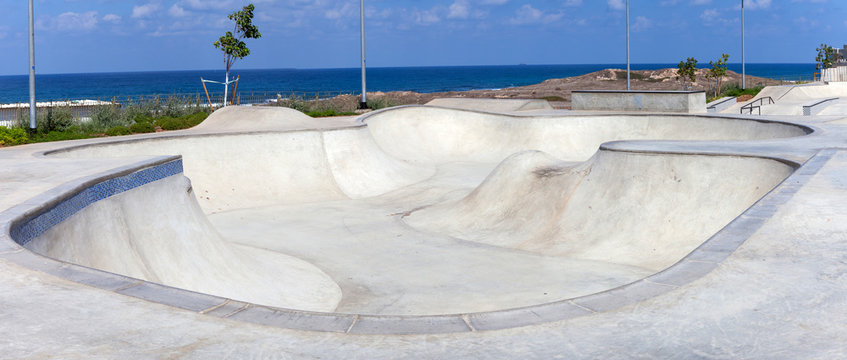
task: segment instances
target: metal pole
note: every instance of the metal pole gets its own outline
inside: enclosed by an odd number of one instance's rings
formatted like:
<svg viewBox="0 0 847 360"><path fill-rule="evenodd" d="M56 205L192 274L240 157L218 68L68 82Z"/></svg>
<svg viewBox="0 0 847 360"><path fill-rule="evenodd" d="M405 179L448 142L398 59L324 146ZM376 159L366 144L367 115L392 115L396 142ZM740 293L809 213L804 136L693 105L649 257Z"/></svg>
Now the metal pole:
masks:
<svg viewBox="0 0 847 360"><path fill-rule="evenodd" d="M34 13L33 0L29 0L29 78L30 112L30 129L34 131L36 128L36 108L35 85L35 80L34 35Z"/></svg>
<svg viewBox="0 0 847 360"><path fill-rule="evenodd" d="M361 38L361 71L362 93L360 105L361 109L367 109L366 80L366 67L365 44L365 19L364 4L364 0L360 0L360 16L361 32L360 30Z"/></svg>
<svg viewBox="0 0 847 360"><path fill-rule="evenodd" d="M741 0L741 14L742 36L742 90L746 89L746 72L745 51L745 45L744 22L744 0Z"/></svg>
<svg viewBox="0 0 847 360"><path fill-rule="evenodd" d="M626 3L626 45L627 67L627 91L631 91L630 82L630 35L629 4L629 0L627 0Z"/></svg>

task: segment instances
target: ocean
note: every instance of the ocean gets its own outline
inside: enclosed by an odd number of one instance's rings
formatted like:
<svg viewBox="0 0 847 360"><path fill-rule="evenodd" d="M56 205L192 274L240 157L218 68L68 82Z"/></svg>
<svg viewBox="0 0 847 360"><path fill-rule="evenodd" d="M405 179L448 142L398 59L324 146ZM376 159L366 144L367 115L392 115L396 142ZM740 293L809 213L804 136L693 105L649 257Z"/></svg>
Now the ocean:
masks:
<svg viewBox="0 0 847 360"><path fill-rule="evenodd" d="M532 65L369 68L367 72L367 91L412 91L425 93L479 89L494 89L535 84L548 79L577 76L608 68L625 68L625 64L586 64L582 65ZM224 77L224 70L177 71L61 74L36 74L36 96L38 101L123 98L147 95L193 94L204 93L200 78L222 81ZM253 92L282 93L361 93L360 68L328 69L285 69L243 70L235 68L230 75L242 77L238 89L241 94ZM789 80L810 80L815 71L815 64L746 64L747 75ZM0 103L29 102L28 75L0 76ZM631 69L636 70L675 68L677 64L632 64ZM222 85L208 84L210 92L223 93ZM741 73L741 64L729 64L729 69Z"/></svg>

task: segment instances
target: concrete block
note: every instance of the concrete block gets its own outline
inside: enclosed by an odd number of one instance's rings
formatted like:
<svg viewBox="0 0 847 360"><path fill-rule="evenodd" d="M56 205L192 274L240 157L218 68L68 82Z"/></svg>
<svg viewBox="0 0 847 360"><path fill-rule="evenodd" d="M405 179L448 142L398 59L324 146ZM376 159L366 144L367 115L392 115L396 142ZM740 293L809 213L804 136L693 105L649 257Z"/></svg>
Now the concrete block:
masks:
<svg viewBox="0 0 847 360"><path fill-rule="evenodd" d="M572 300L576 304L597 312L603 312L612 310L643 301L668 292L677 288L676 286L653 283L642 280L622 287L607 291L578 298Z"/></svg>
<svg viewBox="0 0 847 360"><path fill-rule="evenodd" d="M140 282L140 280L103 271L97 270L75 265L67 264L67 265L54 269L48 271L49 274L72 281L102 289L113 291L129 287Z"/></svg>
<svg viewBox="0 0 847 360"><path fill-rule="evenodd" d="M250 304L243 302L230 300L225 303L217 307L205 310L202 313L212 316L224 318L234 315L234 314L247 308Z"/></svg>
<svg viewBox="0 0 847 360"><path fill-rule="evenodd" d="M701 113L706 113L705 91L628 91L606 90L579 90L572 92L572 110L603 111L629 111L654 112Z"/></svg>
<svg viewBox="0 0 847 360"><path fill-rule="evenodd" d="M298 330L321 331L329 332L346 333L354 321L355 315L320 313L311 313L278 309L273 309L260 306L250 306L245 309L234 314L228 317L230 319L249 322L253 323Z"/></svg>
<svg viewBox="0 0 847 360"><path fill-rule="evenodd" d="M707 274L716 268L719 264L712 262L683 260L667 269L646 279L651 282L669 285L682 286L700 278Z"/></svg>
<svg viewBox="0 0 847 360"><path fill-rule="evenodd" d="M226 299L218 297L165 286L147 282L142 282L144 283L117 291L118 293L135 297L142 299L196 312L202 311L224 303Z"/></svg>
<svg viewBox="0 0 847 360"><path fill-rule="evenodd" d="M472 330L465 321L459 315L452 315L448 316L414 316L410 317L392 316L360 316L350 329L348 333L357 334L430 334L445 333L468 332Z"/></svg>
<svg viewBox="0 0 847 360"><path fill-rule="evenodd" d="M523 308L471 314L467 315L468 321L475 330L480 331L504 329L564 320L592 314L592 311L576 305L568 301L560 301L556 302Z"/></svg>

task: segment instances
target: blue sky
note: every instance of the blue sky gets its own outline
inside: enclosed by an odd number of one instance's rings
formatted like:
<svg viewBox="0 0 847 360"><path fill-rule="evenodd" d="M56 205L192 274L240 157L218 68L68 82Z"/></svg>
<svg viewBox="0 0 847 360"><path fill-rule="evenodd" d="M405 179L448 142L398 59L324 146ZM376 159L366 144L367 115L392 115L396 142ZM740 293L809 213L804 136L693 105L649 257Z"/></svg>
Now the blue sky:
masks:
<svg viewBox="0 0 847 360"><path fill-rule="evenodd" d="M625 0L442 0L422 1L400 0L366 0L368 65L376 67L393 66L625 63ZM225 15L250 2L231 0L92 0L35 0L37 67L38 73L61 73L209 69L223 68L223 57L211 44L231 26ZM247 42L253 54L235 64L235 68L319 68L358 67L359 59L359 0L255 0L256 22L264 37ZM630 0L632 63L674 63L691 56L703 63L716 59L724 52L730 54L730 62L740 62L740 0ZM838 47L847 44L847 3L843 0L745 0L748 63L814 62L815 48L822 42ZM0 75L27 73L27 2L22 0L0 0Z"/></svg>

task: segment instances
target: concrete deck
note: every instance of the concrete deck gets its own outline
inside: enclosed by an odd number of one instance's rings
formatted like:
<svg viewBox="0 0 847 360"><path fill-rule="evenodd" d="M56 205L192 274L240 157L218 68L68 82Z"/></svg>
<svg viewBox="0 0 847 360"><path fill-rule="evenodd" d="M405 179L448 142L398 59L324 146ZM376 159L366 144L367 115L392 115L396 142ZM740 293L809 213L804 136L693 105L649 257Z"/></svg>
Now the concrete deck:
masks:
<svg viewBox="0 0 847 360"><path fill-rule="evenodd" d="M722 175L698 188L681 188L694 199L690 205L672 202L684 214L700 209L668 232L669 238L679 237L696 218L736 212L714 230L705 225L689 246L660 256L666 262L652 263L652 255L634 265L648 272L604 286L612 291L556 294L549 302L542 297L508 296L513 289L504 289L502 302L488 309L465 296L499 287L497 283L463 290L449 287L440 294L429 284L407 294L412 301L391 310L395 299L357 295L340 302L337 315L279 311L232 299L195 294L45 259L17 246L9 237L12 222L54 202L57 197L114 174L174 159L153 154L94 157L92 147L46 156L42 153L73 146L115 142L109 139L30 145L1 150L0 249L0 347L7 358L428 358L568 358L696 357L839 358L847 353L847 238L847 212L842 211L847 194L847 151L840 150L847 136L843 115L752 117L764 121L744 132L742 116L696 117L694 123L667 116L643 115L651 130L671 122L679 129L692 128L692 136L663 137L664 141L629 140L657 138L628 130L618 137L605 135L585 141L601 149L588 164L597 169L609 166L607 174L654 165L645 159L657 159L666 164L681 156L691 172L677 174L685 183L709 173ZM383 236L399 223L387 216L398 212L406 224L395 229L399 235L430 234L408 242L417 246L398 249L397 263L422 260L418 266L467 263L468 259L488 259L504 273L486 276L512 284L536 277L551 284L521 284L533 288L567 289L567 277L532 275L535 269L516 259L512 267L493 254L516 248L527 262L553 261L564 267L601 256L546 248L538 244L521 248L502 243L517 235L483 234L493 226L444 224L465 208L492 209L484 190L523 173L517 165L530 161L502 162L515 151L507 137L480 132L480 149L464 152L465 167L441 159L457 158L457 151L443 152L451 139L441 135L438 147L404 134L403 141L376 145L400 161L393 169L407 178L386 174L393 182L367 185L336 177L337 194L317 191L327 197L317 202L294 199L280 205L283 194L261 212L241 207L241 195L228 198L222 195L203 200L203 182L192 177L191 153L182 154L200 205L226 240L259 249L285 245L284 251L317 266L345 290L358 285L375 286L376 282L342 281L336 274L372 270L359 276L371 279L381 274L366 262L385 258L392 241ZM283 125L262 125L261 133L299 134L298 129L317 129L344 148L364 128L397 137L400 127L387 127L377 119L413 121L412 117L391 115L422 112L438 129L440 121L469 120L469 128L483 129L497 119L490 114L410 107L373 114L363 125L347 118L320 122L301 118ZM219 130L207 127L165 134L130 137L103 148L107 152L155 140L165 154L176 145L221 133L256 138L249 125ZM516 133L526 133L536 126L550 135L570 131L549 126L555 119L608 129L614 116L592 115L544 110L500 121L524 124ZM729 172L762 190L736 211L708 207L736 201L738 193L720 193L712 206L703 189L716 189ZM569 159L575 148L550 147L543 141L534 146L554 155L559 171L587 161L594 151ZM451 300L457 315L404 317L404 309L418 309L441 300ZM380 238L384 245L371 247L330 241L333 234L360 233L359 240ZM244 218L258 218L273 229L258 235L237 231ZM266 235L275 231L290 239L293 230L308 247L291 248L290 242L271 241ZM439 246L454 250L462 243L468 252L445 258L434 255ZM624 264L614 255L594 270L600 273ZM352 253L347 263L306 254ZM338 223L307 221L331 209L327 217L352 220ZM764 184L762 177L796 165L802 166ZM450 314L450 307L413 312L419 315ZM440 204L419 212L412 205L434 199ZM803 132L785 132L782 122L805 125ZM522 234L536 225L515 223L508 228ZM547 196L565 182L530 191ZM456 270L471 284L486 277ZM532 155L534 164L550 169L546 158ZM329 170L338 173L339 158L330 156ZM616 188L640 182L625 176ZM595 181L611 178L598 169ZM625 193L609 194L611 200L627 198ZM620 162L622 153L638 162ZM114 199L118 202L135 195L131 192ZM432 117L442 110L451 117ZM727 135L713 133L723 125ZM548 257L558 250L566 257ZM434 274L416 274L425 281ZM678 171L682 165L662 165ZM661 209L645 203L641 209ZM568 229L567 221L553 228ZM367 166L359 173L374 174ZM303 184L325 186L304 179ZM306 252L310 245L322 251ZM510 274L524 268L528 274Z"/></svg>

